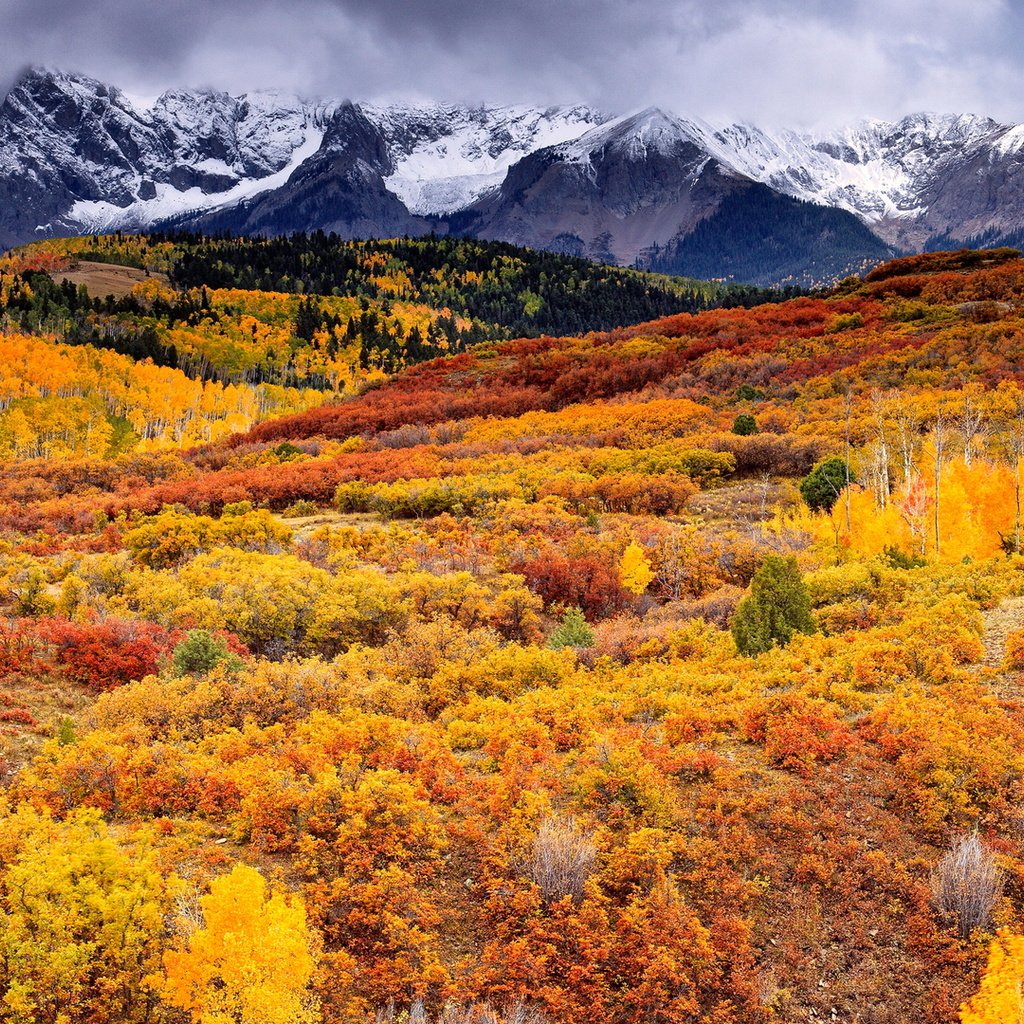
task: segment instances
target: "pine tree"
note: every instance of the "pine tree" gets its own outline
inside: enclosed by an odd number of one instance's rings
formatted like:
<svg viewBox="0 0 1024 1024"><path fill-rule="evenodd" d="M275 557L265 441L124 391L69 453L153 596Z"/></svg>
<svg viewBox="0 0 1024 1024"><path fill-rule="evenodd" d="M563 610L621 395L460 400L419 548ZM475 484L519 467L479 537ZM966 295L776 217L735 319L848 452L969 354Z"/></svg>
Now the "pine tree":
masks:
<svg viewBox="0 0 1024 1024"><path fill-rule="evenodd" d="M559 650L569 647L583 648L592 646L595 638L593 633L587 624L580 608L569 608L564 614L562 623L552 634L549 640L549 645L552 649Z"/></svg>
<svg viewBox="0 0 1024 1024"><path fill-rule="evenodd" d="M844 459L833 457L824 461L814 468L800 483L800 493L809 508L814 511L831 511L843 490L850 483L855 482L855 478L850 470L849 465Z"/></svg>
<svg viewBox="0 0 1024 1024"><path fill-rule="evenodd" d="M786 646L795 633L813 634L818 629L811 614L810 596L800 574L796 559L792 557L768 556L752 580L751 593L740 603L730 627L738 649L742 654L753 655L769 650L772 646Z"/></svg>
<svg viewBox="0 0 1024 1024"><path fill-rule="evenodd" d="M207 673L223 661L231 668L238 668L241 664L240 659L231 653L222 639L214 636L206 630L196 629L190 631L185 638L178 643L172 654L172 665L175 672L180 675L199 675Z"/></svg>

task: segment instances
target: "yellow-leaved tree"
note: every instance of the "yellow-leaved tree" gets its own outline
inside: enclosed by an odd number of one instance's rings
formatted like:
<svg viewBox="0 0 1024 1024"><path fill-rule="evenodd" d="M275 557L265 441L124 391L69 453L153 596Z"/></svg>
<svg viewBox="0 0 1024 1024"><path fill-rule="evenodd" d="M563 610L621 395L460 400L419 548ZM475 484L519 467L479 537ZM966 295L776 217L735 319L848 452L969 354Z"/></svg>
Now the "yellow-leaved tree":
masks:
<svg viewBox="0 0 1024 1024"><path fill-rule="evenodd" d="M978 993L961 1007L960 1015L962 1024L1024 1024L1024 936L1016 935L1005 929L1000 929L992 943L988 963L983 974Z"/></svg>
<svg viewBox="0 0 1024 1024"><path fill-rule="evenodd" d="M115 1021L136 1024L151 1020L156 999L146 980L159 969L163 918L169 906L169 883L157 868L148 835L140 832L123 847L115 840L96 809L76 809L60 821L25 804L13 812L0 801L0 1023L9 1024L92 1021Z"/></svg>
<svg viewBox="0 0 1024 1024"><path fill-rule="evenodd" d="M644 593L655 575L645 554L643 547L635 541L631 541L624 552L619 565L621 581L624 588L636 595Z"/></svg>
<svg viewBox="0 0 1024 1024"><path fill-rule="evenodd" d="M199 899L204 925L186 935L180 949L168 951L164 957L166 977L162 995L167 1003L190 1013L194 1024L315 1024L320 1018L308 987L315 968L314 944L301 899L270 891L260 872L241 863L212 883L208 894Z"/></svg>

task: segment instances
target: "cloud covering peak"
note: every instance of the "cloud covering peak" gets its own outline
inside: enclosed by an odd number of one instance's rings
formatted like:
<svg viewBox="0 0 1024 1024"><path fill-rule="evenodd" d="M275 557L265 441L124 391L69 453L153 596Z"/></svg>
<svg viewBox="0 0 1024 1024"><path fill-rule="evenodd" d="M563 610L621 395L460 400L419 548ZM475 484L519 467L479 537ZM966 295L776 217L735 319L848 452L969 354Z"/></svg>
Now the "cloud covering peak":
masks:
<svg viewBox="0 0 1024 1024"><path fill-rule="evenodd" d="M72 5L63 0L7 0L0 46L0 93L28 62L78 70L139 95L154 95L170 87L207 85L234 92L276 87L307 95L379 100L444 100L476 102L588 103L613 112L654 104L701 117L806 125L844 122L861 115L894 117L912 110L971 111L1015 122L1024 120L1024 52L1017 44L1024 21L1019 4L998 0L558 0L289 0L163 0L155 5L133 0L102 0Z"/></svg>

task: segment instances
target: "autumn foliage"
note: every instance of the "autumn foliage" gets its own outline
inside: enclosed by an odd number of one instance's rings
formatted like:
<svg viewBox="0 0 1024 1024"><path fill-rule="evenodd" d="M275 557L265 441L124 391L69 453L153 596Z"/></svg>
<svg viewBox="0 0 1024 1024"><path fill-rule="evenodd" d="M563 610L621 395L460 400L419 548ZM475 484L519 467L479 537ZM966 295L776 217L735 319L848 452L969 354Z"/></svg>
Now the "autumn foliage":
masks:
<svg viewBox="0 0 1024 1024"><path fill-rule="evenodd" d="M583 336L503 340L418 364L365 391L226 435L186 423L175 448L162 433L118 447L89 412L94 375L46 442L27 395L10 398L33 430L0 471L0 1021L54 1024L264 1022L454 1024L759 1024L820 1020L984 1024L1020 1019L1024 788L1024 550L1024 392L1020 366L1024 263L1011 253L909 257L827 294L751 308L716 309ZM76 353L41 359L26 345L25 373L58 386ZM229 297L268 325L298 294ZM397 271L380 266L381 287L399 287ZM741 416L753 417L757 433L733 432Z"/></svg>

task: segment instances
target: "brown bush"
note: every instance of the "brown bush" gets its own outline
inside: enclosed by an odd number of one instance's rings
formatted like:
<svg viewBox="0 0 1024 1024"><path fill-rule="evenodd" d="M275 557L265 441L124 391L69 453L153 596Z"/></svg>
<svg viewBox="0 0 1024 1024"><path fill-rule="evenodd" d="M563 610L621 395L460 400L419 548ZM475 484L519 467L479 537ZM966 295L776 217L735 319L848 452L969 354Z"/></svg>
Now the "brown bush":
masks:
<svg viewBox="0 0 1024 1024"><path fill-rule="evenodd" d="M998 867L994 854L976 834L962 836L939 860L931 877L933 902L940 916L949 924L955 923L960 937L967 939L976 928L986 928L991 920L992 911L1002 892L1005 873Z"/></svg>
<svg viewBox="0 0 1024 1024"><path fill-rule="evenodd" d="M769 472L782 476L801 476L806 474L820 458L823 451L823 442L816 438L770 435L764 433L751 436L718 435L712 439L710 446L712 450L730 453L735 457L736 471L739 475Z"/></svg>
<svg viewBox="0 0 1024 1024"><path fill-rule="evenodd" d="M552 903L568 896L578 902L582 897L585 883L594 869L597 850L591 834L579 826L574 819L549 816L542 821L533 845L529 866L530 875L539 888L545 900Z"/></svg>
<svg viewBox="0 0 1024 1024"><path fill-rule="evenodd" d="M503 1010L498 1010L486 1003L460 1004L448 1003L435 1015L428 1013L422 1001L416 1000L407 1012L399 1012L393 1002L384 1009L377 1011L374 1024L397 1024L400 1020L410 1024L546 1024L547 1019L539 1009L520 1000L513 1003Z"/></svg>

